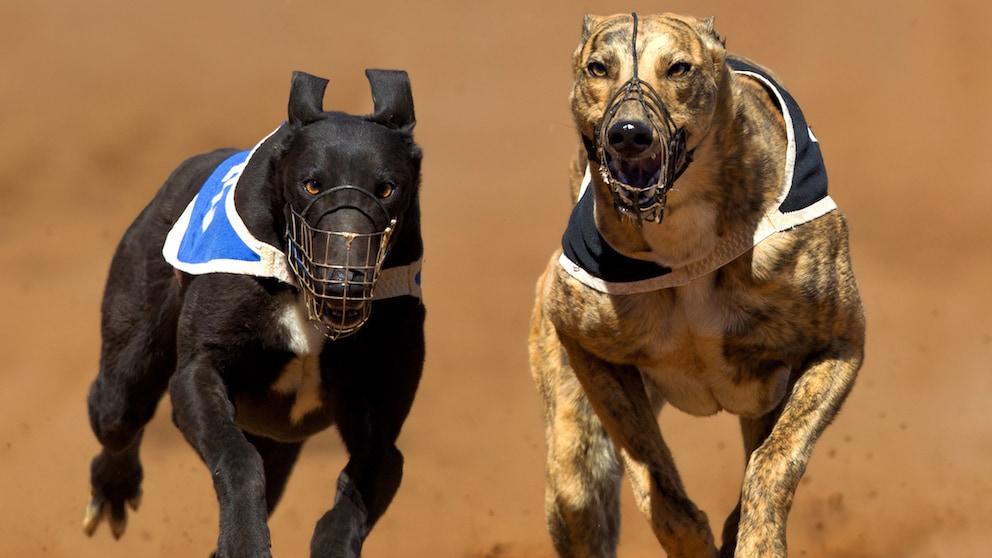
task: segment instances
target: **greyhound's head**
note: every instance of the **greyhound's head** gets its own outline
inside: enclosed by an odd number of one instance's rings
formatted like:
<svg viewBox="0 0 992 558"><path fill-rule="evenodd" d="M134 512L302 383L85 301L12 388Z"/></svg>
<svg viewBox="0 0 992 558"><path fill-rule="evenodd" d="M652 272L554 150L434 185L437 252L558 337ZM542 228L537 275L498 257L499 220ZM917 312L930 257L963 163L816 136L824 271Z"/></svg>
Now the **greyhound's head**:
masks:
<svg viewBox="0 0 992 558"><path fill-rule="evenodd" d="M719 79L726 53L722 40L713 29L713 19L701 20L668 14L642 17L633 14L612 16L585 16L582 40L573 57L574 87L571 98L573 112L591 160L598 165L602 178L610 187L618 214L632 218L639 225L642 220L661 222L667 192L691 161L693 148L708 131L717 99Z"/></svg>
<svg viewBox="0 0 992 558"><path fill-rule="evenodd" d="M323 112L322 99L327 81L301 72L294 73L289 105L289 129L278 173L283 192L288 261L306 300L311 322L331 340L356 332L369 317L374 289L387 254L401 236L407 211L415 202L419 185L421 153L411 137L415 121L410 83L404 71L367 70L374 101L374 113L365 117L336 112Z"/></svg>

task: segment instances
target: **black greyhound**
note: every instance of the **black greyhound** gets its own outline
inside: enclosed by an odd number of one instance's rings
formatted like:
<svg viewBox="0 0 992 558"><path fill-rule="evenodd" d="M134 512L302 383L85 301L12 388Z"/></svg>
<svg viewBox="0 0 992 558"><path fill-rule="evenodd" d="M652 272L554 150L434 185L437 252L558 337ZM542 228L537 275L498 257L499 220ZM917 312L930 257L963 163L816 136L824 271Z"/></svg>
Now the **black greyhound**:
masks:
<svg viewBox="0 0 992 558"><path fill-rule="evenodd" d="M326 79L294 72L287 121L250 151L220 150L187 159L172 175L124 235L113 259L102 305L102 361L88 398L91 425L103 448L91 464L92 497L83 525L90 535L105 517L117 538L125 531L127 504L137 509L143 473L138 454L142 433L167 388L173 403L173 420L210 469L219 502L220 525L217 552L219 557L271 556L267 518L276 506L306 438L335 424L351 457L338 479L334 506L318 520L311 542L311 556L359 556L364 539L390 503L401 481L403 458L395 443L414 399L424 364L424 310L418 285L422 246L419 204L421 153L411 134L415 121L410 83L404 71L367 70L375 111L366 117L322 110Z"/></svg>

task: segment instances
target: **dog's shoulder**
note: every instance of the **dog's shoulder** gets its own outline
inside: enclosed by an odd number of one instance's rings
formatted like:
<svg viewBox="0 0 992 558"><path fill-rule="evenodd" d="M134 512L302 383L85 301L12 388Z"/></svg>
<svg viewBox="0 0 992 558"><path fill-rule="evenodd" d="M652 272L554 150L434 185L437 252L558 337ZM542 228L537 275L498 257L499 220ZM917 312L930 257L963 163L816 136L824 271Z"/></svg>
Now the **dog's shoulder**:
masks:
<svg viewBox="0 0 992 558"><path fill-rule="evenodd" d="M178 358L180 365L201 360L208 362L219 371L237 410L237 424L252 433L288 441L304 439L328 426L332 420L322 382L321 355L327 339L307 321L307 312L294 289L275 280L235 274L214 273L189 277L178 332Z"/></svg>
<svg viewBox="0 0 992 558"><path fill-rule="evenodd" d="M292 304L294 288L275 279L228 273L209 273L190 277L185 291L179 328L180 336L180 348L193 352L208 352L215 359L236 359L253 369L270 360L260 356L273 352L284 353L282 361L294 355L294 348L303 342L293 341L299 335L284 328L287 307Z"/></svg>

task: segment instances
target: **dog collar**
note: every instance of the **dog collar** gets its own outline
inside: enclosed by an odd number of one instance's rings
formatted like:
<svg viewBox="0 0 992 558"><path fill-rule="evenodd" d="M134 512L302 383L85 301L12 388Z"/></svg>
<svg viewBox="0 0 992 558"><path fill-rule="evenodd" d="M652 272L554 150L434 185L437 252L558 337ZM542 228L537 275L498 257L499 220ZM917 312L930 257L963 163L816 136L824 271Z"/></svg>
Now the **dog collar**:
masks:
<svg viewBox="0 0 992 558"><path fill-rule="evenodd" d="M649 261L632 258L621 254L611 247L595 226L594 197L590 187L591 173L588 164L579 196L562 239L562 253L558 262L567 273L590 288L609 294L638 294L685 285L694 279L710 273L732 261L777 232L783 232L833 211L837 206L827 192L827 176L819 145L794 99L769 76L758 68L736 60L729 60L728 64L735 73L755 79L769 90L777 101L785 121L788 141L783 181L776 202L760 221L756 229L723 239L709 257L684 268L671 269Z"/></svg>

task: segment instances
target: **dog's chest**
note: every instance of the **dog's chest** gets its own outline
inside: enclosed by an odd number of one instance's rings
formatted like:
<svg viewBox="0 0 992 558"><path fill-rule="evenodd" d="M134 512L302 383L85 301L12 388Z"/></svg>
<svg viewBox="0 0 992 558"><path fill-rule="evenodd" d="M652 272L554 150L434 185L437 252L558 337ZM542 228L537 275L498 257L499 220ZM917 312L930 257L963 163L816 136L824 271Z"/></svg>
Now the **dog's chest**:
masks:
<svg viewBox="0 0 992 558"><path fill-rule="evenodd" d="M587 331L585 335L589 348L607 361L635 365L641 371L648 389L656 399L662 399L687 413L704 416L724 410L743 416L759 416L771 410L784 396L789 375L789 367L757 358L749 363L747 355L728 354L725 336L745 318L735 312L733 301L705 277L686 286L655 293L625 297L622 304L602 304L597 307L607 315L598 320L600 331Z"/></svg>
<svg viewBox="0 0 992 558"><path fill-rule="evenodd" d="M725 354L723 339L688 333L683 330L667 339L657 338L657 350L652 358L638 365L649 391L655 396L690 414L705 416L724 410L740 416L758 417L772 410L785 394L790 371L787 366L780 364L765 366L760 375L746 374L737 363L730 361Z"/></svg>
<svg viewBox="0 0 992 558"><path fill-rule="evenodd" d="M291 424L300 424L307 415L323 407L324 393L321 376L320 358L326 338L315 328L308 323L306 312L301 303L295 299L288 299L283 306L277 322L287 340L288 347L296 356L285 365L269 389L281 395L296 396L289 412Z"/></svg>

